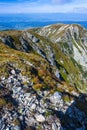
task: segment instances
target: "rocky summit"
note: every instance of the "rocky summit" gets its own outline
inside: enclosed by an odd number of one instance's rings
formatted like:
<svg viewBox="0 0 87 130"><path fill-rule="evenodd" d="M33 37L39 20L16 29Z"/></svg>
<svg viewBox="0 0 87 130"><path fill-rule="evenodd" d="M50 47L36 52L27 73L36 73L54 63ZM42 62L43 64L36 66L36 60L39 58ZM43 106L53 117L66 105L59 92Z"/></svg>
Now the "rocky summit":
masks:
<svg viewBox="0 0 87 130"><path fill-rule="evenodd" d="M56 25L51 25L40 28L35 28L27 30L18 31L14 30L1 31L0 34L0 130L87 130L87 30L80 25L72 24L71 25L65 24L54 24Z"/></svg>

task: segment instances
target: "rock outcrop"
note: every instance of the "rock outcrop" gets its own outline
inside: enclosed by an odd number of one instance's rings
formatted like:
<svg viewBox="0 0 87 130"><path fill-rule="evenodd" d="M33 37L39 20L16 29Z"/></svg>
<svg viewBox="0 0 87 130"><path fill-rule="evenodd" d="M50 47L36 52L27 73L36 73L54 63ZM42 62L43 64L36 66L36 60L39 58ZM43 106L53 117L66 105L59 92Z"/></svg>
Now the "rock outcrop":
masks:
<svg viewBox="0 0 87 130"><path fill-rule="evenodd" d="M48 90L42 90L44 91L38 90L38 91L33 88L33 84L28 77L22 75L20 70L14 69L16 70L11 70L11 76L10 74L8 78L2 78L0 84L0 93L1 91L0 98L0 116L1 114L0 121L0 129L3 130L14 130L12 129L19 130L25 130L29 129L31 130L35 129L37 130L42 129L40 130L45 130L50 129L48 130L73 129L82 129L86 130L87 121L87 117L84 111L81 111L79 107L78 102L82 103L83 106L83 100L84 100L86 104L86 100L81 97L79 98L77 94L77 96L71 96L71 97L66 93L59 92L57 91L52 93ZM72 97L73 97L71 101L70 98ZM85 107L86 113L87 111ZM24 83L27 82L27 84Z"/></svg>

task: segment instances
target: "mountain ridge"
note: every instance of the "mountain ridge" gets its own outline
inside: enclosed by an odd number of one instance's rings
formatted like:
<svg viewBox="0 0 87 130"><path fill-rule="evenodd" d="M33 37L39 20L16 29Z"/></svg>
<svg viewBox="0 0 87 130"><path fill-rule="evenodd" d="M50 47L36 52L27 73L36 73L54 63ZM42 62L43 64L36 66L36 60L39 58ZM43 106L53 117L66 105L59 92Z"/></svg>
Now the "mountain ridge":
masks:
<svg viewBox="0 0 87 130"><path fill-rule="evenodd" d="M87 58L86 60L87 52L87 46L86 41L87 43L86 35L87 37L87 33L86 29L85 29L79 25L74 24L72 25L61 24L57 24L55 25L50 25L42 28L38 28L21 31L5 31L0 33L1 36L0 37L1 41L12 48L21 51L27 52L32 52L32 51L40 55L48 61L52 66L56 67L56 72L60 71L60 67L61 69L60 75L67 83L67 81L72 85L73 85L77 83L74 83L72 84L72 80L70 81L65 78L69 72L72 76L69 75L68 78L73 78L74 80L74 78L77 74L77 78L73 81L77 81L77 79L81 80L78 75L79 75L83 74L79 71L83 71L83 73L86 73L87 71ZM76 85L77 88L81 87L83 84L79 83ZM73 77L73 73L72 73L74 70L75 69L76 73ZM72 64L68 67L67 68L67 63ZM77 85L82 84L78 87ZM83 80L87 80L83 78L82 76ZM64 70L65 72L65 73L63 72ZM84 89L86 87L85 85ZM71 71L70 69L71 67ZM75 66L76 64L76 67ZM76 68L77 67L77 70Z"/></svg>

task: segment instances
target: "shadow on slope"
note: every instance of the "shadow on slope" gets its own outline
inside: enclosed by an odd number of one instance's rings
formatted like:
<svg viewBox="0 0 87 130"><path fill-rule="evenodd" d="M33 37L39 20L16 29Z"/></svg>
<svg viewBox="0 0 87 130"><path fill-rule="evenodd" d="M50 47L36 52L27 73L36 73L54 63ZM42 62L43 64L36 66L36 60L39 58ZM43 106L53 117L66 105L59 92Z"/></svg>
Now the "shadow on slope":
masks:
<svg viewBox="0 0 87 130"><path fill-rule="evenodd" d="M78 98L75 97L75 98L73 102L68 108L65 113L61 110L59 111L52 109L48 108L52 111L53 115L54 115L60 120L61 128L60 130L86 130L87 128L87 95L83 94L80 94Z"/></svg>

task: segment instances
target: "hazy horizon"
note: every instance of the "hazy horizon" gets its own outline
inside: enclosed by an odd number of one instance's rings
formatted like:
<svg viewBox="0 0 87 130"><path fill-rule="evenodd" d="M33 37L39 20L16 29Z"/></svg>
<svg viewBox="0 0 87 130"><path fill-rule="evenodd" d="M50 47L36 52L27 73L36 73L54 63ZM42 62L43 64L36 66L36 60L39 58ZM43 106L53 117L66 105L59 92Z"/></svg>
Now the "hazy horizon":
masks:
<svg viewBox="0 0 87 130"><path fill-rule="evenodd" d="M47 20L54 21L87 21L87 14L73 13L9 13L11 14L7 13L3 13L5 14L0 14L0 20L1 22L2 18L6 17L10 18L10 17L14 18L19 16L19 18L23 16L24 16L25 20L27 20L26 17L29 18L31 18L30 21L34 19L35 16L35 21L37 19L38 21L38 19L43 21L43 20L47 21L45 20L49 21ZM18 19L19 21L21 20L19 19Z"/></svg>
<svg viewBox="0 0 87 130"><path fill-rule="evenodd" d="M0 15L0 30L16 29L18 30L30 28L41 27L53 24L63 23L66 24L79 24L86 28L87 28L87 14L86 16L84 15L71 15L73 14L69 15L71 14L68 15L56 13L55 14L53 13L42 13L44 14L40 13L39 14L37 13L33 13L28 14L11 14L7 15L9 14Z"/></svg>

